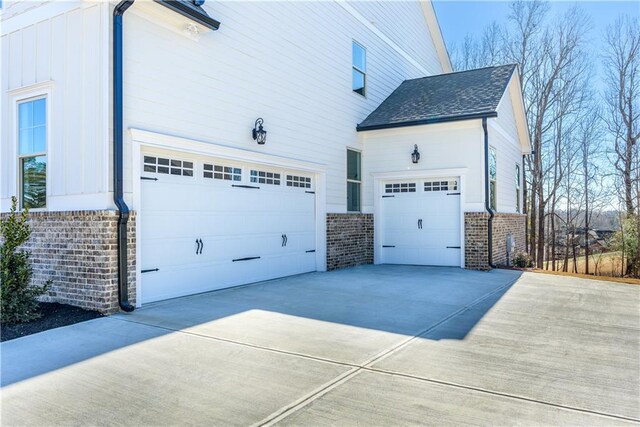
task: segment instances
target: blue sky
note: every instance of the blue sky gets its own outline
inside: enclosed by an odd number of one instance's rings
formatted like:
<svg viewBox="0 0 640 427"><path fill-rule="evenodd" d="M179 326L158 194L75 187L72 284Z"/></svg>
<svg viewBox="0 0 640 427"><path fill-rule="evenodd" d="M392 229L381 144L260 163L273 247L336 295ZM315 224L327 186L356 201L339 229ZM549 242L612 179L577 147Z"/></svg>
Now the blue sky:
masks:
<svg viewBox="0 0 640 427"><path fill-rule="evenodd" d="M460 44L466 34L480 35L484 27L494 21L501 23L506 22L509 11L510 1L468 1L434 0L434 5L445 40L449 49L455 44ZM551 2L550 16L563 12L575 4L579 4L591 18L592 25L589 36L595 45L599 46L602 33L608 24L614 21L617 16L622 13L640 16L640 1L560 1L556 0Z"/></svg>

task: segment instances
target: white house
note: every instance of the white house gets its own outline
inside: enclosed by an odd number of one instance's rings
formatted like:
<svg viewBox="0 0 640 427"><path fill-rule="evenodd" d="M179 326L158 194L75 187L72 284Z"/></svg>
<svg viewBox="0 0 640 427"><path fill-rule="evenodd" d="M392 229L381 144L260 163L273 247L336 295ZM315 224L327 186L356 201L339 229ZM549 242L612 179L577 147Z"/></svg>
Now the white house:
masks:
<svg viewBox="0 0 640 427"><path fill-rule="evenodd" d="M296 274L366 263L384 263L453 266L482 269L507 261L507 251L524 249L522 158L530 149L517 66L510 65L453 73L432 5L427 1L373 2L342 1L264 2L181 0L103 2L90 0L43 2L5 0L1 14L2 87L0 171L0 211L8 212L13 195L30 211L35 282L53 281L49 299L110 312L154 301Z"/></svg>

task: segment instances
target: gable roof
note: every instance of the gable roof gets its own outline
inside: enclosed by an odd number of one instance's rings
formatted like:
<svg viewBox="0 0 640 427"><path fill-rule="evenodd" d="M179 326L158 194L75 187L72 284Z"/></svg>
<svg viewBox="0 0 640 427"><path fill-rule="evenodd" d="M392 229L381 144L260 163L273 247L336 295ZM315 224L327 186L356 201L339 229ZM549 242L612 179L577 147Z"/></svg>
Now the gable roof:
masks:
<svg viewBox="0 0 640 427"><path fill-rule="evenodd" d="M496 117L498 105L507 88L517 65L511 64L431 76L405 81L362 122L357 127L358 131L381 129L490 117Z"/></svg>
<svg viewBox="0 0 640 427"><path fill-rule="evenodd" d="M221 23L210 17L204 9L193 0L154 0L158 3L212 30L217 30Z"/></svg>

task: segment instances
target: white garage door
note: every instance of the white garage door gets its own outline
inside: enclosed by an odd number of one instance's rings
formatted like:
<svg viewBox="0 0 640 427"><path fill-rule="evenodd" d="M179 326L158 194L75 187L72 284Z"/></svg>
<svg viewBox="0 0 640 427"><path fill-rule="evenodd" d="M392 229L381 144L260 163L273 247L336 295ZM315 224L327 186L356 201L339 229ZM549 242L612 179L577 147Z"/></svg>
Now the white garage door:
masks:
<svg viewBox="0 0 640 427"><path fill-rule="evenodd" d="M307 173L270 168L265 166L231 162L212 158L192 157L183 154L167 152L163 153L144 153L143 158L141 230L142 276L142 303L218 289L312 271L316 271L315 250L315 198L313 176Z"/></svg>
<svg viewBox="0 0 640 427"><path fill-rule="evenodd" d="M382 263L397 264L447 266L460 266L460 195L457 178L392 181L383 183L382 190L381 209L382 223L380 239L380 259Z"/></svg>

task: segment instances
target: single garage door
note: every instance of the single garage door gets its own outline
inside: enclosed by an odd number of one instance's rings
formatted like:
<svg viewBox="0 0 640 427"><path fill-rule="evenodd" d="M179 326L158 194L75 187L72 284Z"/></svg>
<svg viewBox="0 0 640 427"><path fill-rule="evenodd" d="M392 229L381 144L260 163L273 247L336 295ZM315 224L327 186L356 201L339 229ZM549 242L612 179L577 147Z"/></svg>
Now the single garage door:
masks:
<svg viewBox="0 0 640 427"><path fill-rule="evenodd" d="M427 179L383 182L382 187L381 213L380 258L382 263L397 264L447 266L460 266L460 195L457 178L441 178L437 179Z"/></svg>
<svg viewBox="0 0 640 427"><path fill-rule="evenodd" d="M313 176L308 173L273 168L262 165L232 162L213 158L193 157L179 153L165 152L143 153L142 195L140 240L142 256L142 304L155 301L312 271L316 271L315 250L315 197Z"/></svg>

